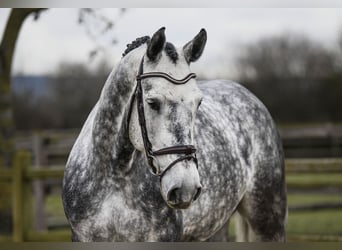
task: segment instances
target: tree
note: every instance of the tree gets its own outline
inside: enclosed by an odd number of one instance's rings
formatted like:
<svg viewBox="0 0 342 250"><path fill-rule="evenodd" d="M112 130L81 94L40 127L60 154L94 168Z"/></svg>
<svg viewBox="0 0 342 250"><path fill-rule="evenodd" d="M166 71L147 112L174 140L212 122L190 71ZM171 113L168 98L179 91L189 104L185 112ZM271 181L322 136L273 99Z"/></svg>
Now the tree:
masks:
<svg viewBox="0 0 342 250"><path fill-rule="evenodd" d="M284 79L289 78L311 78L309 79L325 77L334 71L334 65L335 59L333 53L314 41L313 41L302 35L290 34L284 34L280 36L267 37L260 40L255 44L246 45L245 52L239 59L239 65L241 66L240 75L243 77L251 77L256 79L269 78L280 78Z"/></svg>
<svg viewBox="0 0 342 250"><path fill-rule="evenodd" d="M322 97L332 96L327 92L332 90L326 87L326 83L339 69L337 65L338 56L337 58L336 48L332 49L325 48L320 44L302 35L294 34L282 34L284 35L263 38L254 44L249 44L244 48L244 52L237 60L240 78L239 81L243 83L263 101L270 110L276 120L285 122L316 121L330 120L331 116L327 112L328 101ZM339 95L342 100L342 94Z"/></svg>
<svg viewBox="0 0 342 250"><path fill-rule="evenodd" d="M26 18L30 15L34 15L35 19L37 20L40 14L43 9L31 8L25 9L12 9L3 35L0 47L0 165L10 166L14 150L14 146L13 137L14 129L11 100L11 75L12 63L16 42L21 28ZM1 159L2 155L3 159Z"/></svg>
<svg viewBox="0 0 342 250"><path fill-rule="evenodd" d="M30 8L25 9L12 9L8 19L0 46L0 166L3 165L10 166L14 150L14 144L13 137L14 131L13 112L11 100L11 73L12 61L18 36L21 29L22 25L28 16L33 15L36 21L39 17L40 13L46 9ZM96 37L102 34L108 33L113 30L114 25L117 20L111 20L100 13L99 10L87 9L80 9L78 22L86 28L86 31L90 38L96 43ZM90 59L97 55L99 51L103 50L103 45L97 45L90 53ZM126 10L121 8L117 17L118 19ZM97 22L95 31L99 29L100 33L94 32L94 29L91 24ZM111 35L111 44L116 44L116 38Z"/></svg>
<svg viewBox="0 0 342 250"><path fill-rule="evenodd" d="M34 20L38 19L40 14L44 9L30 8L32 9L12 9L7 22L0 46L0 166L4 166L11 167L15 148L14 147L14 129L13 108L11 88L11 73L13 57L16 44L22 25L29 15L34 15ZM90 9L82 10L82 8L79 12L83 12L88 14L82 14L83 20L88 15L92 15L94 19L100 19L105 28L101 33L105 33L112 30L114 23L110 19L104 18L94 10ZM90 53L95 56L100 49L101 51L101 46L99 46ZM83 22L79 21L87 27L88 21ZM9 203L11 200L5 197L5 201ZM0 217L3 215L0 210ZM1 192L5 189L0 188ZM8 217L5 213L4 217ZM42 216L37 216L35 217L39 218ZM121 14L124 12L122 9Z"/></svg>

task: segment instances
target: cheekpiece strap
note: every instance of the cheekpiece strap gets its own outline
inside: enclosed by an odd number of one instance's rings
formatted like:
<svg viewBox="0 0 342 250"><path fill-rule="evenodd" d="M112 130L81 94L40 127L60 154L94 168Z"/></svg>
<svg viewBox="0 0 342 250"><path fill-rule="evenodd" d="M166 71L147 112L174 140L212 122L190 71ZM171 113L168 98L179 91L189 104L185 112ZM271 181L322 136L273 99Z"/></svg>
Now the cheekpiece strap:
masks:
<svg viewBox="0 0 342 250"><path fill-rule="evenodd" d="M187 83L191 79L196 77L196 73L191 73L182 79L176 79L169 75L165 73L161 72L153 72L143 73L143 69L144 57L143 57L140 64L138 74L136 78L137 84L134 97L136 98L138 114L138 118L144 145L146 155L148 163L153 170L153 173L161 177L178 162L186 160L193 160L198 168L196 154L196 148L192 145L181 145L168 147L155 151L152 150L152 145L149 139L146 126L143 97L143 91L141 81L142 79L156 77L164 78L174 84L178 85ZM170 164L165 170L161 172L160 169L156 168L153 163L154 156L165 155L167 154L184 154L184 156L178 158ZM133 103L134 99L132 98L128 116L127 126L128 126L132 110Z"/></svg>

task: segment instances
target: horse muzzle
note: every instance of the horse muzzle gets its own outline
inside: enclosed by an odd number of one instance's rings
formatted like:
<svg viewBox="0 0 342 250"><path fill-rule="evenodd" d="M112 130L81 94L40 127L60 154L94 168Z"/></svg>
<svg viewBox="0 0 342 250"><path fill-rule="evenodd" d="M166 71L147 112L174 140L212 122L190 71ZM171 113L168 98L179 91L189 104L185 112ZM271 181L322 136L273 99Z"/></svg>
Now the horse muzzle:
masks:
<svg viewBox="0 0 342 250"><path fill-rule="evenodd" d="M167 199L166 202L171 208L180 209L187 209L192 203L192 202L197 200L197 199L200 195L202 189L201 185L194 190L194 192L188 193L187 192L180 188L175 188L169 191L167 195Z"/></svg>
<svg viewBox="0 0 342 250"><path fill-rule="evenodd" d="M181 166L182 164L180 163L175 166L166 173L160 181L161 189L161 193L165 201L169 207L177 209L185 209L189 207L193 202L197 200L201 193L202 189L202 185L200 184L199 175L197 169L190 161L186 166Z"/></svg>

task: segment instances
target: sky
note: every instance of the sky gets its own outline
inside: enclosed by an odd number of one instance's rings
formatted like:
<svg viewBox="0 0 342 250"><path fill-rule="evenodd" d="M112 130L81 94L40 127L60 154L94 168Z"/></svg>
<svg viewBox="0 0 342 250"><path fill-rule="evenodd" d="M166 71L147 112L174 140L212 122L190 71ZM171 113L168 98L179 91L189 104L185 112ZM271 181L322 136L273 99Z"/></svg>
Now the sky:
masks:
<svg viewBox="0 0 342 250"><path fill-rule="evenodd" d="M151 35L162 26L166 27L166 38L176 46L182 46L189 41L203 28L207 29L208 41L201 59L192 66L194 71L205 71L208 77L220 77L225 70L224 75L229 74L234 75L234 60L241 52L241 45L254 43L263 37L277 35L291 32L305 35L327 46L332 46L336 43L338 34L342 32L342 9L309 9L301 8L297 9L271 8L193 9L187 8L178 9L158 8L151 9L129 9L120 17L118 9L111 9L99 10L107 17L116 20L114 28L110 34L97 36L95 40L90 38L86 31L85 27L78 24L78 9L50 9L42 13L38 21L34 21L32 17L28 18L25 22L19 37L14 58L13 74L19 73L32 75L53 74L62 62L68 62L84 63L93 67L99 60L104 59L112 66L119 60L128 43L140 36ZM9 13L9 9L0 9L0 33L1 37ZM105 48L94 61L89 61L89 53L99 45ZM109 41L114 37L118 42L113 46ZM93 28L93 32L98 34L97 30Z"/></svg>

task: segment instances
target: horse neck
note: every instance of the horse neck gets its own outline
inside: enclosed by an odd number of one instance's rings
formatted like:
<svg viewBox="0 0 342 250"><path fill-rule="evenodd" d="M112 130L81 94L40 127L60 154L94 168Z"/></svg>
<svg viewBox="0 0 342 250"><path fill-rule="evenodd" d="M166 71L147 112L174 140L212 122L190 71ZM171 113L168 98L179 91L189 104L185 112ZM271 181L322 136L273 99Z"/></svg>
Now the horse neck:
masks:
<svg viewBox="0 0 342 250"><path fill-rule="evenodd" d="M124 58L114 72L112 72L105 84L99 100L97 113L94 120L93 133L93 140L95 157L95 161L102 163L96 165L101 168L109 168L110 172L116 172L128 165L134 151L134 148L129 139L127 124L127 115L130 103L130 99L133 93L136 82L135 79L137 73L137 69L140 62L137 58Z"/></svg>

